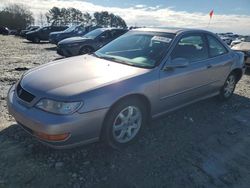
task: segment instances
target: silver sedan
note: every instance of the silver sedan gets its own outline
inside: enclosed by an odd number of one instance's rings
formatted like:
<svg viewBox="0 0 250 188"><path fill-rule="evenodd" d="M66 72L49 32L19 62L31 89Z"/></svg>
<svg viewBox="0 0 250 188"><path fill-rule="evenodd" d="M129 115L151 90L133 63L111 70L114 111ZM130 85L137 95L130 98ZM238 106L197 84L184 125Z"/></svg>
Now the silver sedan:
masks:
<svg viewBox="0 0 250 188"><path fill-rule="evenodd" d="M227 46L214 34L207 31L181 29L177 30L155 29L133 29L92 54L55 61L33 69L24 74L18 83L11 87L8 93L8 110L25 130L43 142L55 148L66 148L101 140L115 148L122 148L135 140L149 120L192 103L217 95L223 100L229 99L233 94L236 85L244 73L244 55L239 52L234 52Z"/></svg>

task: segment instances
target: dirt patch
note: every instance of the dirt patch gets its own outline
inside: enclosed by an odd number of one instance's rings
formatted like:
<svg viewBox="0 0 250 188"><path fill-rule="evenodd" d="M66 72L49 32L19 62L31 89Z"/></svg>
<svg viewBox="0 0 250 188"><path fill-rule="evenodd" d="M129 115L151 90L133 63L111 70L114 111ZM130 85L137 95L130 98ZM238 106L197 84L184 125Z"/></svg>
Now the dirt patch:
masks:
<svg viewBox="0 0 250 188"><path fill-rule="evenodd" d="M153 121L146 129L141 139L135 144L120 152L108 149L99 143L68 150L53 150L43 145L27 134L17 125L12 117L8 115L6 104L6 97L9 87L16 82L26 70L50 61L61 58L54 50L55 46L47 43L39 44L26 43L23 39L10 36L0 36L0 45L5 47L0 50L0 162L0 187L105 187L221 187L250 187L250 77L247 73L237 86L235 94L231 100L225 103L218 102L215 98L210 99L194 104Z"/></svg>

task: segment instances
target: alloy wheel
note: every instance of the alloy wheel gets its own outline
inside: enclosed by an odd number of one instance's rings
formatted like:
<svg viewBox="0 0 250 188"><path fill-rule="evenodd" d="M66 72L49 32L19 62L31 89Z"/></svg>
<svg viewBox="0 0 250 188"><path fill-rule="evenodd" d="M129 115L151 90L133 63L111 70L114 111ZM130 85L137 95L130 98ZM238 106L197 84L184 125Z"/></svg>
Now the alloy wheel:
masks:
<svg viewBox="0 0 250 188"><path fill-rule="evenodd" d="M122 143L126 143L130 141L136 136L139 131L141 127L142 121L142 114L139 108L135 106L127 106L127 107L120 111L120 112L116 117L113 123L112 131L113 135L113 137L117 142Z"/></svg>
<svg viewBox="0 0 250 188"><path fill-rule="evenodd" d="M224 96L227 98L231 96L234 91L236 83L236 80L234 75L232 75L234 74L230 75L226 81L224 88Z"/></svg>

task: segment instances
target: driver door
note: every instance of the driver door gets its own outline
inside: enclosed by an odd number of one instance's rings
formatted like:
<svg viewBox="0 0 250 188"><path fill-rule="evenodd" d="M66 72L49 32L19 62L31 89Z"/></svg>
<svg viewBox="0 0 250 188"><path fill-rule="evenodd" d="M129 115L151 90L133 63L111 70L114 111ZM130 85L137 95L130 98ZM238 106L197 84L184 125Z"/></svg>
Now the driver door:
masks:
<svg viewBox="0 0 250 188"><path fill-rule="evenodd" d="M51 27L44 27L40 33L40 39L43 40L47 40L49 36L49 34L51 31Z"/></svg>
<svg viewBox="0 0 250 188"><path fill-rule="evenodd" d="M183 67L174 67L174 69L172 64L171 68L160 71L160 112L162 112L176 108L180 107L193 101L205 96L209 93L211 81L210 75L208 71L209 67L207 63L208 61L208 53L207 46L205 38L202 34L191 34L187 35L184 35L179 41L172 52L168 61L166 65L176 62L174 60L178 58L184 58L188 63L188 65Z"/></svg>

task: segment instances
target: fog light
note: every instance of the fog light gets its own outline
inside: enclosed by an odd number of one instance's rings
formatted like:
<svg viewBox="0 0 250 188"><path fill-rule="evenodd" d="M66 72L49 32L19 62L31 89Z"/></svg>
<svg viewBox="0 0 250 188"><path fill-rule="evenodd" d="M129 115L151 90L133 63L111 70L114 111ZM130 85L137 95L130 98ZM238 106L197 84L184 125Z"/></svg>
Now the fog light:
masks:
<svg viewBox="0 0 250 188"><path fill-rule="evenodd" d="M34 135L38 137L43 140L52 141L61 141L66 140L69 136L71 134L67 133L55 135L50 135L45 133L39 132L34 132Z"/></svg>

